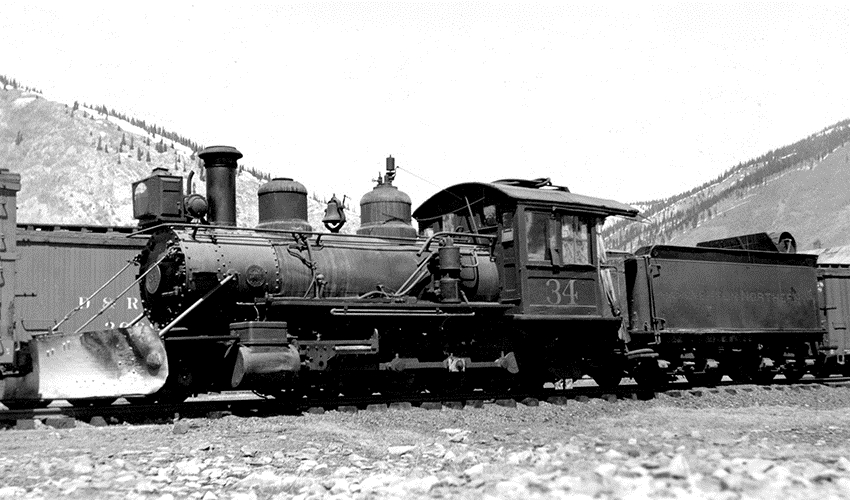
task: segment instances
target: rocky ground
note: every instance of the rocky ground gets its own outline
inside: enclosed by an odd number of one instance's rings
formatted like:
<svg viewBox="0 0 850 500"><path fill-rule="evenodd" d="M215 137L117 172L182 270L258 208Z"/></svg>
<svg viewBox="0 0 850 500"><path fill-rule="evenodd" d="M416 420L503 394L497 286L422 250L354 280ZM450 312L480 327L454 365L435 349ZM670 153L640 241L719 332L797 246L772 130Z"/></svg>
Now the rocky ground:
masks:
<svg viewBox="0 0 850 500"><path fill-rule="evenodd" d="M752 388L674 393L648 401L570 401L567 405L507 408L491 404L479 409L408 410L377 412L307 414L300 416L182 420L166 425L90 427L82 424L72 429L7 430L0 432L0 498L260 499L269 498L592 498L850 498L850 389L820 387L770 389Z"/></svg>

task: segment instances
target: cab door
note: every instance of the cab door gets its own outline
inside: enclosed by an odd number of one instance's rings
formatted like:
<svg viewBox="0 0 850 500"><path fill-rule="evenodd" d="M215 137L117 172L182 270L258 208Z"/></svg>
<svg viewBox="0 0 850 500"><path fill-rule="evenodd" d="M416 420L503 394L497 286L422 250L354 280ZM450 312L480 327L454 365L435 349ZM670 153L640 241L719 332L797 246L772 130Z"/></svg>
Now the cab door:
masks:
<svg viewBox="0 0 850 500"><path fill-rule="evenodd" d="M521 299L519 287L519 275L517 247L517 234L514 211L504 211L500 216L499 232L496 244L497 265L500 271L500 303L518 303Z"/></svg>
<svg viewBox="0 0 850 500"><path fill-rule="evenodd" d="M533 207L525 207L522 211L518 211L520 232L521 277L523 313L536 316L587 317L600 315L600 296L599 277L594 248L596 219L582 214L540 209Z"/></svg>

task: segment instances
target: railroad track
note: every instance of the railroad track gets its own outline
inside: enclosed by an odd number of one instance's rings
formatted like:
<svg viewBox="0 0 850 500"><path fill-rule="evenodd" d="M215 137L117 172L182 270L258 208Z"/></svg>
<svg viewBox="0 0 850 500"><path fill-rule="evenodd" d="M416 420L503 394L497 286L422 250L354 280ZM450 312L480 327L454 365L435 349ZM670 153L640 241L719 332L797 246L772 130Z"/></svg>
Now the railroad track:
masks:
<svg viewBox="0 0 850 500"><path fill-rule="evenodd" d="M482 407L486 404L509 406L523 405L536 406L542 401L563 406L571 401L586 402L595 399L613 401L631 399L649 400L662 393L672 397L700 396L706 393L727 393L752 392L756 390L805 390L817 385L850 388L850 377L806 378L793 382L777 379L772 384L759 386L722 382L715 387L696 387L684 381L671 382L663 391L654 391L640 388L637 384L627 382L613 389L603 389L588 381L579 381L573 388L565 390L550 388L537 393L486 393L478 391L448 395L425 393L405 398L387 397L377 394L354 397L324 397L320 395L295 401L260 397L252 393L231 393L224 395L206 395L179 403L137 404L122 401L106 406L73 406L66 403L54 403L46 408L10 410L0 410L0 424L24 429L39 427L37 420L49 426L60 428L74 427L77 421L99 425L126 423L132 424L165 423L187 418L219 418L226 415L251 416L296 415L304 412L317 413L332 410L347 412L366 411L384 411L390 408L404 409L414 407L429 409Z"/></svg>

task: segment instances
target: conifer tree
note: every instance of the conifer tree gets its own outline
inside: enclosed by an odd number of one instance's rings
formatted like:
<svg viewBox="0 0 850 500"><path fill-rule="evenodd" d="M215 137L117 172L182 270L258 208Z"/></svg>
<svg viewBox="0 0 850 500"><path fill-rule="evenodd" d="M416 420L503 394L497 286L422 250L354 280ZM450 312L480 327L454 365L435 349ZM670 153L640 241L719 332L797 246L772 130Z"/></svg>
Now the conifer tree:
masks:
<svg viewBox="0 0 850 500"><path fill-rule="evenodd" d="M97 151L102 151L102 138L100 137L98 137L97 147Z"/></svg>
<svg viewBox="0 0 850 500"><path fill-rule="evenodd" d="M149 151L149 149L146 154L146 162L150 163L151 159Z"/></svg>

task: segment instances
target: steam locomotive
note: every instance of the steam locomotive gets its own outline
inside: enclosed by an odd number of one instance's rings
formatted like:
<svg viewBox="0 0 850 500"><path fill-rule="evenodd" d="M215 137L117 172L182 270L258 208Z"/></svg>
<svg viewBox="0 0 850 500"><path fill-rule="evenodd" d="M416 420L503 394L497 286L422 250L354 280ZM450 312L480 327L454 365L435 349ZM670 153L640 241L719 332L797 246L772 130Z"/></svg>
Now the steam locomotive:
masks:
<svg viewBox="0 0 850 500"><path fill-rule="evenodd" d="M439 191L411 214L410 198L393 185L396 171L393 157L388 158L385 177L361 200L362 226L352 235L337 233L344 216L338 200L331 199L324 222L331 233L314 231L307 221L306 188L292 179L275 179L259 189L259 221L256 228L236 228L235 174L240 153L232 147L218 146L203 150L208 198L183 194L181 178L160 172L133 185L134 212L149 240L140 257L141 294L145 312L165 342L171 374L159 397L184 397L190 393L237 388L283 397L314 391L347 395L420 391L453 394L489 386L533 392L550 382L590 375L600 386L616 386L626 374L643 384L658 385L679 374L698 384L714 384L725 374L739 381L768 381L780 372L792 380L836 357L824 344L825 333L819 312L816 257L791 253L793 237L782 234L773 247L741 244L742 238L705 243L698 247L651 246L619 257L606 251L600 234L607 216L635 217L639 211L623 203L576 194L545 179L458 184Z"/></svg>
<svg viewBox="0 0 850 500"><path fill-rule="evenodd" d="M6 277L0 284L0 361L4 401L110 401L119 396L144 395L150 401L176 401L203 392L244 389L279 398L354 396L376 392L399 397L423 391L448 396L466 395L477 389L497 389L532 395L549 383L590 375L601 387L615 387L625 375L654 388L681 374L697 385L713 385L725 374L741 382L767 382L779 373L793 380L808 372L841 371L844 357L826 340L815 256L797 254L791 235L750 235L685 247L654 245L630 253L606 251L600 232L607 217L636 217L638 209L619 202L576 194L545 179L463 183L440 190L411 213L411 199L395 186L395 159L388 157L385 174L361 201L362 226L353 235L338 232L346 220L341 201L332 198L323 221L328 231L316 231L307 220L307 189L294 179L276 178L259 188L259 222L254 228L236 227L236 170L241 153L233 147L215 146L202 150L207 197L191 192L191 182L162 169L133 184L133 211L146 244L134 261L143 314L119 328L87 332L84 325L65 331L62 321L41 332L25 333L14 321L14 245L0 246ZM12 208L20 177L0 171L0 194ZM2 234L15 227L13 213L0 221Z"/></svg>

